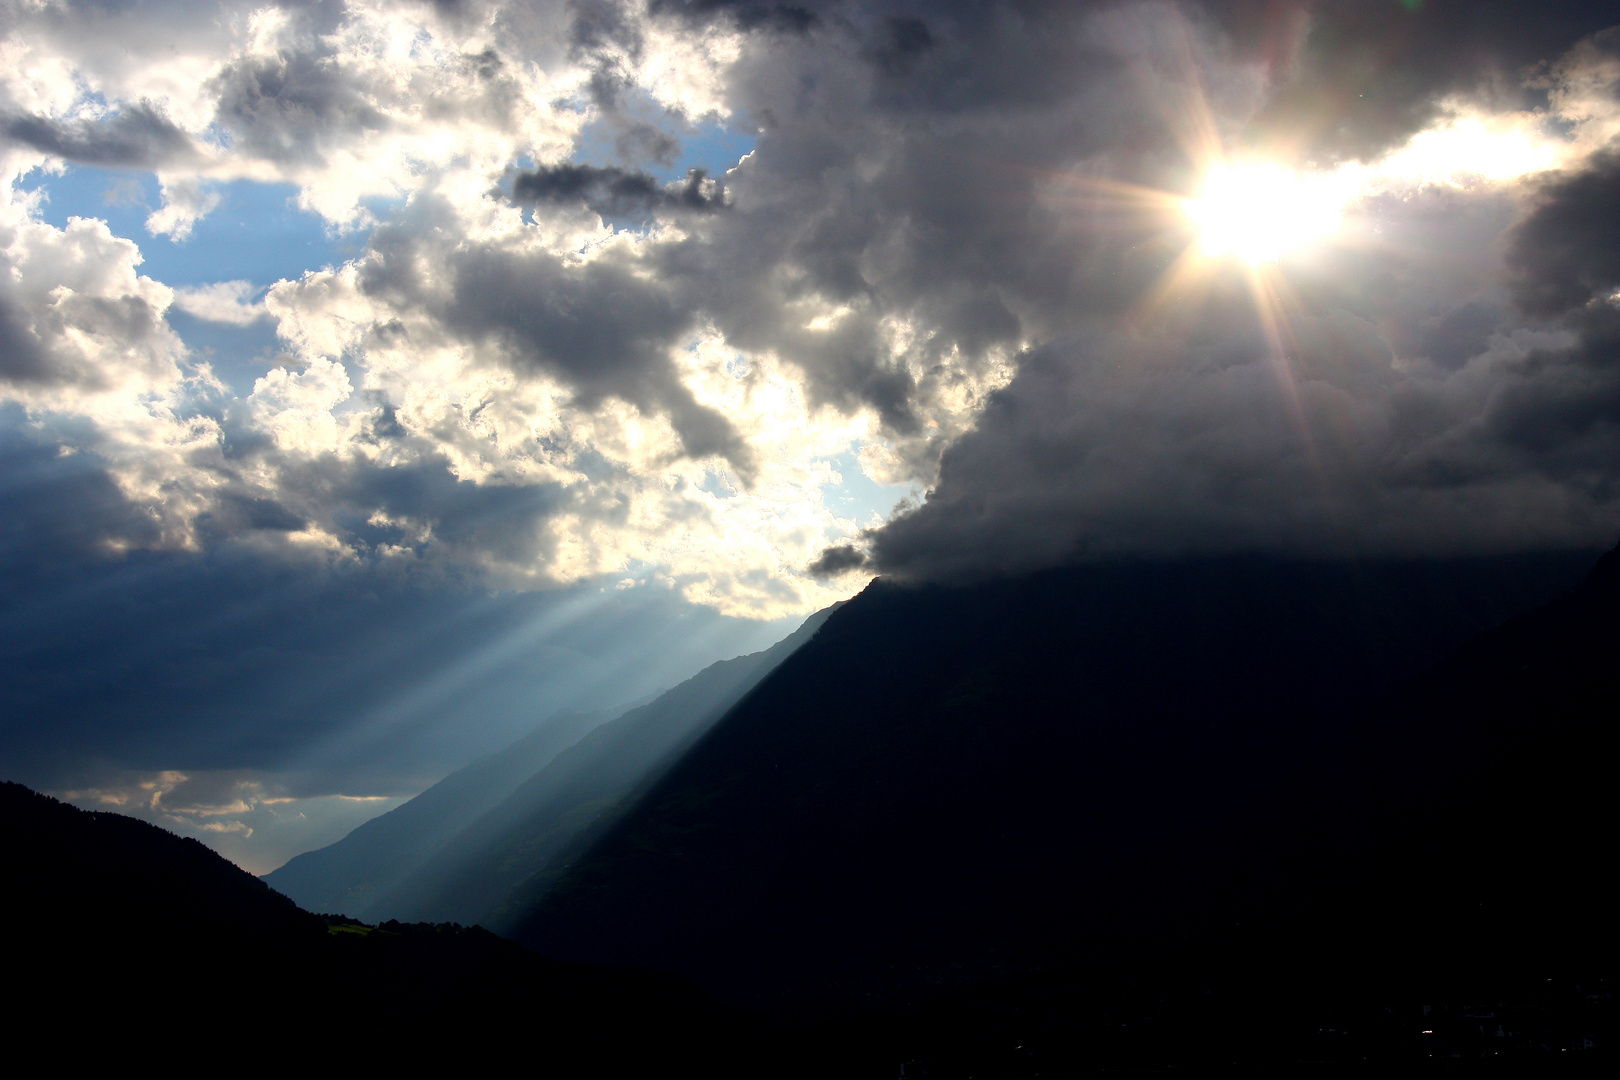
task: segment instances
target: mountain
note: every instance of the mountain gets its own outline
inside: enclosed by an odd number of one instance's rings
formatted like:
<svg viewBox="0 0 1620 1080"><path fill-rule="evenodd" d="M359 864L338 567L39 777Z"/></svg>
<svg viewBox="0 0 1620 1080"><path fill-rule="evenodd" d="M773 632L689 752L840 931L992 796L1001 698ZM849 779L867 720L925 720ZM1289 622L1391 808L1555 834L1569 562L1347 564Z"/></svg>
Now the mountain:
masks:
<svg viewBox="0 0 1620 1080"><path fill-rule="evenodd" d="M610 720L600 715L557 718L507 750L459 771L401 807L361 826L335 845L297 857L264 879L306 907L376 920L496 923L508 898L559 853L621 812L627 796L712 725L765 675L812 636L833 608L812 615L798 630L767 650L713 664L669 691Z"/></svg>
<svg viewBox="0 0 1620 1080"><path fill-rule="evenodd" d="M811 639L838 605L810 616L795 632L767 650L714 664L652 701L594 729L517 788L515 792L447 843L420 869L366 911L408 920L476 922L501 932L508 928L511 910L522 908L525 897L544 888L558 860L587 844L634 805L638 793L654 782L676 759L781 663Z"/></svg>
<svg viewBox="0 0 1620 1080"><path fill-rule="evenodd" d="M1403 751L1399 739L1372 739L1360 719L1410 677L1452 654L1463 641L1577 583L1591 555L1433 562L1304 563L1254 558L1083 566L966 587L873 585L830 617L816 637L777 668L511 927L514 937L545 955L679 971L721 995L787 1009L796 1001L903 1001L945 985L975 986L1045 972L1131 965L1178 942L1223 940L1234 924L1310 925L1317 881L1355 879L1377 838L1370 775L1345 763ZM1314 850L1314 823L1324 823L1332 860Z"/></svg>
<svg viewBox="0 0 1620 1080"><path fill-rule="evenodd" d="M1608 905L1620 615L1620 547L1583 574L1580 556L1423 563L1317 564L1255 559L1081 567L966 587L874 585L833 613L717 721L671 741L650 772L601 784L621 794L507 895L517 935L551 960L473 927L386 922L373 927L307 913L200 845L131 819L77 810L10 784L0 785L8 978L21 990L7 1012L19 1042L107 1065L138 1055L207 1060L252 1050L256 1068L532 1068L558 1076L921 1076L949 1080L1135 1072L1240 1075L1446 1074L1612 1075L1614 931ZM565 769L482 857L519 858L532 830L587 793L620 744L609 740L574 773ZM773 1012L771 1021L709 1000L681 976Z"/></svg>
<svg viewBox="0 0 1620 1080"><path fill-rule="evenodd" d="M5 975L14 992L6 1007L13 1056L20 1060L71 1062L77 1069L147 1060L228 1061L251 1074L307 1068L315 1060L330 1068L459 1068L484 1073L523 1060L550 1076L628 1076L664 1074L671 1069L714 1075L759 1075L760 1029L669 976L550 963L482 930L445 925L361 925L308 913L199 843L118 814L85 812L11 783L0 783L0 827L6 839L0 909L9 933Z"/></svg>
<svg viewBox="0 0 1620 1080"><path fill-rule="evenodd" d="M241 944L257 957L325 928L317 918L299 910L293 902L195 840L183 839L143 822L117 814L82 811L10 782L0 782L0 820L4 820L6 885L0 899L22 965L63 952L62 961L76 953L103 954L118 966L158 957L172 949L190 952L187 942L228 941ZM80 978L70 963L40 963L49 983ZM38 928L18 935L17 927Z"/></svg>
<svg viewBox="0 0 1620 1080"><path fill-rule="evenodd" d="M1572 958L1616 955L1609 872L1620 707L1620 547L1601 559L1579 588L1466 644L1455 655L1419 676L1361 719L1352 733L1342 783L1358 831L1353 841L1380 853L1380 861L1367 881L1360 907L1385 924L1379 936L1390 942L1414 942L1452 970L1511 963L1530 969L1558 969ZM1450 924L1444 934L1424 924Z"/></svg>
<svg viewBox="0 0 1620 1080"><path fill-rule="evenodd" d="M557 715L505 750L485 757L453 773L404 804L361 825L340 840L324 848L301 854L263 878L266 882L311 912L364 913L378 896L389 893L445 844L591 729L621 714L617 711Z"/></svg>

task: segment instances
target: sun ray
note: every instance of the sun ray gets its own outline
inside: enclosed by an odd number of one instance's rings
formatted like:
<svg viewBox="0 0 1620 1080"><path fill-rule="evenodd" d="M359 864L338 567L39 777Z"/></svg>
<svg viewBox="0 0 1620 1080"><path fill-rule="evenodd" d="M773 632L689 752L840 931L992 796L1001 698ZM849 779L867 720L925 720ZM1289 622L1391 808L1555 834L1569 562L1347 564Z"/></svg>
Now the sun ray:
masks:
<svg viewBox="0 0 1620 1080"><path fill-rule="evenodd" d="M1160 317L1170 308L1189 304L1201 298L1207 292L1210 279L1206 258L1190 243L1179 254L1169 267L1156 279L1151 288L1138 298L1126 315L1126 323L1141 327Z"/></svg>
<svg viewBox="0 0 1620 1080"><path fill-rule="evenodd" d="M1285 295L1286 285L1272 267L1262 263L1248 265L1244 270L1268 350L1270 363L1284 397L1288 414L1305 454L1309 466L1324 497L1329 496L1329 484L1306 413L1291 358L1299 354L1299 344L1292 332Z"/></svg>

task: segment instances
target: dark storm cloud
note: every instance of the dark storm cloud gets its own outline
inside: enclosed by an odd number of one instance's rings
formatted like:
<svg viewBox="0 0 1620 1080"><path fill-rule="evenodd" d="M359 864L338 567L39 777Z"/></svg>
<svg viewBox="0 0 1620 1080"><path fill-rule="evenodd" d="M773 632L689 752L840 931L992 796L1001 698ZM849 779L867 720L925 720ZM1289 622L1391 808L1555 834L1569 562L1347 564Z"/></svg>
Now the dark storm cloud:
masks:
<svg viewBox="0 0 1620 1080"><path fill-rule="evenodd" d="M429 454L408 465L380 466L364 461L324 456L282 468L277 483L282 500L290 505L260 528L275 528L292 516L310 516L356 551L373 552L385 545L408 549L422 559L430 555L425 539L387 521L417 521L431 527L433 555L454 560L457 555L493 560L510 565L547 565L555 554L538 538L547 519L562 511L573 510L596 516L602 509L556 483L514 487L477 484L456 478L441 455ZM380 435L377 441L398 447L410 444L396 436ZM377 417L374 427L385 428L388 417Z"/></svg>
<svg viewBox="0 0 1620 1080"><path fill-rule="evenodd" d="M1542 186L1530 216L1513 230L1506 259L1513 276L1514 296L1525 309L1538 315L1555 315L1620 289L1620 150L1597 156L1586 168L1572 176L1558 178Z"/></svg>
<svg viewBox="0 0 1620 1080"><path fill-rule="evenodd" d="M1257 3L1228 0L1207 7L1234 35L1241 49L1272 60L1279 88L1257 120L1256 133L1327 157L1372 155L1404 139L1436 117L1443 98L1454 93L1521 108L1531 100L1523 85L1529 69L1552 60L1582 38L1613 25L1620 17L1612 3L1597 1L1536 5L1510 0L1432 0L1411 4L1387 0ZM1303 34L1301 51L1293 56L1289 38Z"/></svg>
<svg viewBox="0 0 1620 1080"><path fill-rule="evenodd" d="M741 60L731 79L735 103L764 126L756 153L727 178L729 212L704 223L691 240L658 253L663 279L674 281L738 348L775 353L803 370L813 403L843 410L875 409L889 433L924 442L929 402L976 378L1023 340L1039 339L1100 310L1117 310L1136 278L1150 281L1160 256L1132 250L1142 236L1101 235L1074 214L1063 180L1091 156L1108 151L1131 179L1153 175L1152 162L1174 158L1174 145L1152 105L1121 90L1120 73L1128 62L1172 66L1165 78L1186 80L1181 39L1152 40L1168 9L1125 13L1115 41L1089 27L1100 7L1029 6L1014 14L982 5L931 5L926 11L878 4L846 7L805 35L768 35ZM838 318L807 330L801 304L842 305ZM901 356L891 346L896 320L918 330ZM1145 45L1127 40L1140 24Z"/></svg>
<svg viewBox="0 0 1620 1080"><path fill-rule="evenodd" d="M20 433L25 420L16 406L0 406L0 498L6 509L0 517L0 565L13 573L7 580L7 604L16 603L31 583L35 587L52 579L63 567L109 561L119 547L142 547L158 541L158 530L151 517L129 501L106 475L104 463L92 454L62 455L55 446L41 444Z"/></svg>
<svg viewBox="0 0 1620 1080"><path fill-rule="evenodd" d="M1484 351L1491 334L1503 324L1503 315L1489 305L1471 300L1453 309L1435 314L1419 328L1418 344L1421 354L1438 365L1454 369Z"/></svg>
<svg viewBox="0 0 1620 1080"><path fill-rule="evenodd" d="M238 535L249 530L265 530L291 532L302 530L309 524L304 518L292 512L273 499L229 493L219 499L205 526L218 527L225 536Z"/></svg>
<svg viewBox="0 0 1620 1080"><path fill-rule="evenodd" d="M475 19L487 14L489 8L495 4L496 0L431 0L433 10L442 18L455 23L470 23Z"/></svg>
<svg viewBox="0 0 1620 1080"><path fill-rule="evenodd" d="M275 162L294 165L322 163L328 146L363 133L385 129L389 123L351 76L332 57L302 52L273 58L249 57L229 63L215 78L218 101L218 121L230 131L244 150Z"/></svg>
<svg viewBox="0 0 1620 1080"><path fill-rule="evenodd" d="M1403 379L1376 328L1344 312L1295 319L1295 345L1286 372L1271 360L1258 325L1247 341L1232 327L1201 342L1156 344L1115 337L1056 343L1025 356L1013 383L995 395L975 429L945 452L938 483L923 505L871 533L872 565L887 575L921 578L977 578L1102 556L1260 551L1297 556L1478 553L1601 544L1620 529L1620 314L1606 306L1583 318L1576 345L1499 358L1481 352L1464 370L1440 381Z"/></svg>
<svg viewBox="0 0 1620 1080"><path fill-rule="evenodd" d="M1197 181L1183 126L1202 94L1220 125L1328 156L1370 153L1414 132L1448 95L1467 94L1487 105L1536 105L1523 79L1613 17L1608 7L1579 4L1548 14L1513 4L1349 5L837 5L804 35L763 37L732 72L732 98L763 126L757 152L727 179L730 208L660 254L660 277L708 314L733 346L775 353L803 370L813 402L847 410L870 406L921 469L942 444L925 435L929 404L1001 352L1036 343L973 430L947 450L938 486L922 508L877 532L872 559L881 571L925 576L1031 568L1098 550L1456 550L1599 543L1620 518L1589 470L1603 455L1604 394L1592 392L1590 429L1580 434L1573 394L1592 347L1512 357L1520 316L1507 302L1499 239L1519 210L1513 193L1443 189L1368 201L1368 218L1388 217L1389 249L1337 257L1334 271L1294 280L1304 316L1288 329L1303 339L1284 379L1243 289L1169 327L1147 348L1120 331L1190 237L1093 198L1089 175L1187 193ZM797 313L810 300L843 309L812 331ZM917 331L897 356L890 335L897 319ZM1603 278L1601 244L1578 273ZM1453 250L1449 262L1420 256L1436 242ZM1532 449L1531 431L1558 442L1563 448ZM1249 64L1272 60L1264 79Z"/></svg>
<svg viewBox="0 0 1620 1080"><path fill-rule="evenodd" d="M66 121L26 115L0 118L0 132L8 139L45 153L78 163L97 166L151 169L188 162L198 156L190 136L168 119L159 108L145 101L124 107L107 118Z"/></svg>
<svg viewBox="0 0 1620 1080"><path fill-rule="evenodd" d="M635 5L616 0L574 0L568 5L570 45L577 54L588 56L610 46L620 46L633 53L639 51L643 42L640 23L636 18ZM597 67L590 88L598 104L603 104L604 91L609 91L609 97L616 95L621 83L615 72Z"/></svg>
<svg viewBox="0 0 1620 1080"><path fill-rule="evenodd" d="M662 211L717 212L725 207L725 190L709 179L705 169L691 169L684 181L666 185L647 173L619 168L565 163L518 174L512 184L513 199L520 203L548 202L582 204L603 217L619 217Z"/></svg>
<svg viewBox="0 0 1620 1080"><path fill-rule="evenodd" d="M807 567L808 573L818 577L830 577L864 567L868 562L867 555L850 544L829 546Z"/></svg>
<svg viewBox="0 0 1620 1080"><path fill-rule="evenodd" d="M723 455L745 476L750 472L748 449L722 415L697 403L676 377L668 352L691 327L691 314L667 287L642 279L628 266L603 258L575 272L550 254L476 250L459 253L453 262L454 300L444 313L447 323L469 333L496 337L507 346L518 363L559 375L575 388L586 405L611 395L651 411L666 411L690 456Z"/></svg>
<svg viewBox="0 0 1620 1080"><path fill-rule="evenodd" d="M690 22L703 23L723 20L743 30L803 33L816 26L819 20L813 5L772 2L768 0L648 0L647 9L651 14L679 17Z"/></svg>
<svg viewBox="0 0 1620 1080"><path fill-rule="evenodd" d="M0 380L20 384L51 382L50 360L25 311L11 299L0 293Z"/></svg>
<svg viewBox="0 0 1620 1080"><path fill-rule="evenodd" d="M1620 492L1620 308L1608 303L1576 316L1570 322L1579 335L1576 345L1566 349L1538 349L1510 368L1482 418L1492 441L1516 453L1540 474L1584 491L1595 504L1612 503Z"/></svg>
<svg viewBox="0 0 1620 1080"><path fill-rule="evenodd" d="M926 23L921 18L896 16L889 19L868 52L876 64L887 75L898 78L909 76L917 60L935 46L935 40Z"/></svg>
<svg viewBox="0 0 1620 1080"><path fill-rule="evenodd" d="M0 587L10 602L0 625L0 705L9 721L0 735L0 764L9 778L50 786L71 785L74 771L96 761L134 770L250 768L298 773L307 788L296 793L409 793L455 766L524 734L558 707L608 705L677 682L703 663L761 646L771 628L730 620L665 593L598 593L597 587L499 596L339 567L322 571L242 557L139 554L125 560L75 564L52 576L49 593L27 577L39 568L10 562L0 572ZM459 665L470 665L476 677L427 695L419 693ZM584 599L579 615L545 628L544 621ZM479 667L484 652L495 652L495 662ZM512 637L526 645L502 651Z"/></svg>

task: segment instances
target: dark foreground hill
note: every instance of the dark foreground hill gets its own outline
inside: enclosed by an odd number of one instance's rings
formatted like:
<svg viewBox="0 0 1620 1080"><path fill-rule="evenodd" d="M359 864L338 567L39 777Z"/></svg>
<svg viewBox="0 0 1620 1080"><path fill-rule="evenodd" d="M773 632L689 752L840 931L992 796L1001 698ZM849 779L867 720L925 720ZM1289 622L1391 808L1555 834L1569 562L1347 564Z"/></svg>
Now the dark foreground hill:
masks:
<svg viewBox="0 0 1620 1080"><path fill-rule="evenodd" d="M389 813L367 822L333 845L294 858L264 879L310 910L352 913L362 919L497 924L532 876L595 835L633 803L633 793L653 780L775 667L814 635L836 605L809 617L795 632L766 650L712 664L678 686L617 715L558 716L506 750L468 766Z"/></svg>
<svg viewBox="0 0 1620 1080"><path fill-rule="evenodd" d="M789 1014L861 1015L964 1073L1215 1064L1428 1059L1431 1045L1458 1054L1583 1050L1603 1027L1612 941L1598 884L1609 859L1620 602L1612 553L1573 595L1482 638L1391 698L1418 669L1441 660L1525 596L1526 563L1498 562L1347 566L1244 559L1072 569L968 588L873 586L847 605L705 738L593 849L561 874L515 935L545 955L680 971L721 994ZM1045 1056L1020 1066L1010 1055L1019 1044Z"/></svg>
<svg viewBox="0 0 1620 1080"><path fill-rule="evenodd" d="M5 883L0 905L8 938L5 953L7 1054L20 1065L71 1071L149 1061L190 1072L213 1068L254 1075L352 1069L448 1069L483 1075L520 1061L525 1071L558 1078L663 1075L672 1069L725 1076L758 1074L759 1029L674 977L547 962L485 931L454 926L387 924L373 928L309 913L200 844L119 814L83 812L20 786L0 783L0 832L4 837Z"/></svg>

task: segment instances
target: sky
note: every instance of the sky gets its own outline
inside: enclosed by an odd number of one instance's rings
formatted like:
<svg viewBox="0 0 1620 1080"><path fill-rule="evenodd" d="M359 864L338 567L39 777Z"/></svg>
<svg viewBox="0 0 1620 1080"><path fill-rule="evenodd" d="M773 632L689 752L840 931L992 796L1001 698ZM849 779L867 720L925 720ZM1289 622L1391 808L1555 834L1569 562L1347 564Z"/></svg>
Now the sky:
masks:
<svg viewBox="0 0 1620 1080"><path fill-rule="evenodd" d="M77 802L141 813L260 871L325 842L555 713L632 701L727 656L761 648L873 578L967 581L1088 558L1258 552L1292 557L1439 556L1612 546L1620 533L1620 34L1613 4L1428 0L1016 3L639 0L236 3L4 0L0 19L0 772Z"/></svg>

